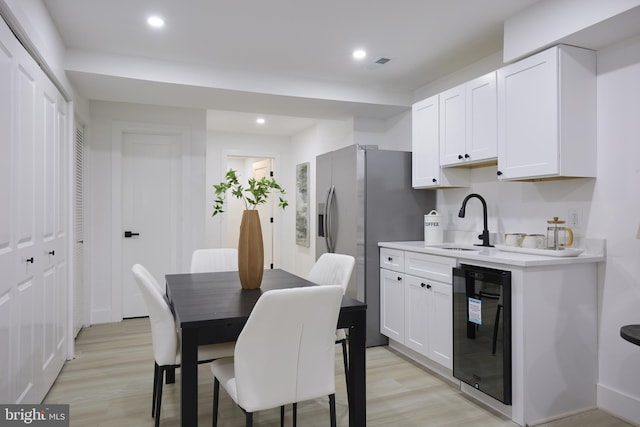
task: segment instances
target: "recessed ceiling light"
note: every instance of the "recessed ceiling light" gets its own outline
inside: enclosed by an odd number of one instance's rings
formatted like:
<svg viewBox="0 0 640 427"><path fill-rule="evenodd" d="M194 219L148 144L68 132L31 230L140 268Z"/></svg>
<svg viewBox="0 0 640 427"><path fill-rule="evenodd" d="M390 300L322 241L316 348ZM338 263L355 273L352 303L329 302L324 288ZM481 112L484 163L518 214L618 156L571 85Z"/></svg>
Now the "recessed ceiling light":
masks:
<svg viewBox="0 0 640 427"><path fill-rule="evenodd" d="M162 18L158 16L151 16L147 18L147 21L148 25L153 26L151 27L158 28L163 27L165 23L163 18Z"/></svg>
<svg viewBox="0 0 640 427"><path fill-rule="evenodd" d="M366 51L362 49L358 49L353 52L353 57L356 59L362 59L366 57Z"/></svg>
<svg viewBox="0 0 640 427"><path fill-rule="evenodd" d="M257 118L256 121L257 124L263 124L265 123L265 119L261 117L259 118Z"/></svg>

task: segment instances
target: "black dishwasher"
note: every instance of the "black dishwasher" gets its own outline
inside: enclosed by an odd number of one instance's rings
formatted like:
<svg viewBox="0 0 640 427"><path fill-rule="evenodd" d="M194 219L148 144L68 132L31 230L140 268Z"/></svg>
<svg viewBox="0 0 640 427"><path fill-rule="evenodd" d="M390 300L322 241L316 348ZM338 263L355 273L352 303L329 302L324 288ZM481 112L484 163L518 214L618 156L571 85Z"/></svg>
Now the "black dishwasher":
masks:
<svg viewBox="0 0 640 427"><path fill-rule="evenodd" d="M509 406L511 403L511 272L507 271L462 264L453 270L453 376Z"/></svg>

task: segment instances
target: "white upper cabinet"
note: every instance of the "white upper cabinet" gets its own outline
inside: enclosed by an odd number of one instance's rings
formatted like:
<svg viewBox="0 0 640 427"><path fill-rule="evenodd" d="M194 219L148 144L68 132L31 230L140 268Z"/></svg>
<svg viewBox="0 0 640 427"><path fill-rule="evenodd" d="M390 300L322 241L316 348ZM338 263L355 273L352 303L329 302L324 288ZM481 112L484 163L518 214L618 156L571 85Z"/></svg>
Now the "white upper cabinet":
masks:
<svg viewBox="0 0 640 427"><path fill-rule="evenodd" d="M596 176L596 53L590 50L562 45L556 46L501 69L498 73L498 174L500 180L529 180Z"/></svg>
<svg viewBox="0 0 640 427"><path fill-rule="evenodd" d="M465 86L464 84L440 93L440 164L444 166L465 162L464 155L466 154L465 99Z"/></svg>
<svg viewBox="0 0 640 427"><path fill-rule="evenodd" d="M440 166L439 119L439 96L436 95L413 104L412 111L412 187L418 188L460 187L469 185L469 173L465 170L442 170Z"/></svg>
<svg viewBox="0 0 640 427"><path fill-rule="evenodd" d="M492 72L478 78L448 90L440 94L440 165L445 166L469 166L495 160L497 155L497 137L496 72Z"/></svg>

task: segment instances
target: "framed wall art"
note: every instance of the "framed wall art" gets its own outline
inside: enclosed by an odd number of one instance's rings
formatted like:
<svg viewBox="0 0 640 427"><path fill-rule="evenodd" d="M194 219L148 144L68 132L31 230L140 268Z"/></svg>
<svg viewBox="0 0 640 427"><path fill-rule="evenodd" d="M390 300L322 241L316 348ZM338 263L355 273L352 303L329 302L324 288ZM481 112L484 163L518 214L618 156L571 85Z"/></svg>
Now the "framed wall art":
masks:
<svg viewBox="0 0 640 427"><path fill-rule="evenodd" d="M305 247L310 247L309 234L309 167L310 163L307 162L296 165L296 233L296 244Z"/></svg>

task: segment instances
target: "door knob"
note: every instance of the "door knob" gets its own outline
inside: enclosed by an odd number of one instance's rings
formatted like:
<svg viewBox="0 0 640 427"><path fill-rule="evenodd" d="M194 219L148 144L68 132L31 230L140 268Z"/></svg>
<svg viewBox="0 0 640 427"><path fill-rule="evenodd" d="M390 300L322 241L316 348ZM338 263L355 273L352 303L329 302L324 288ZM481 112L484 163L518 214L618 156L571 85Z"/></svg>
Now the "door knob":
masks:
<svg viewBox="0 0 640 427"><path fill-rule="evenodd" d="M54 256L55 256L55 250L51 250L53 251L49 251L48 254Z"/></svg>
<svg viewBox="0 0 640 427"><path fill-rule="evenodd" d="M134 236L139 236L139 233L137 233L129 231L125 231L124 233L124 237L126 238L130 238Z"/></svg>
<svg viewBox="0 0 640 427"><path fill-rule="evenodd" d="M34 261L34 258L32 257L27 259L26 260L27 263L32 263L33 265Z"/></svg>

